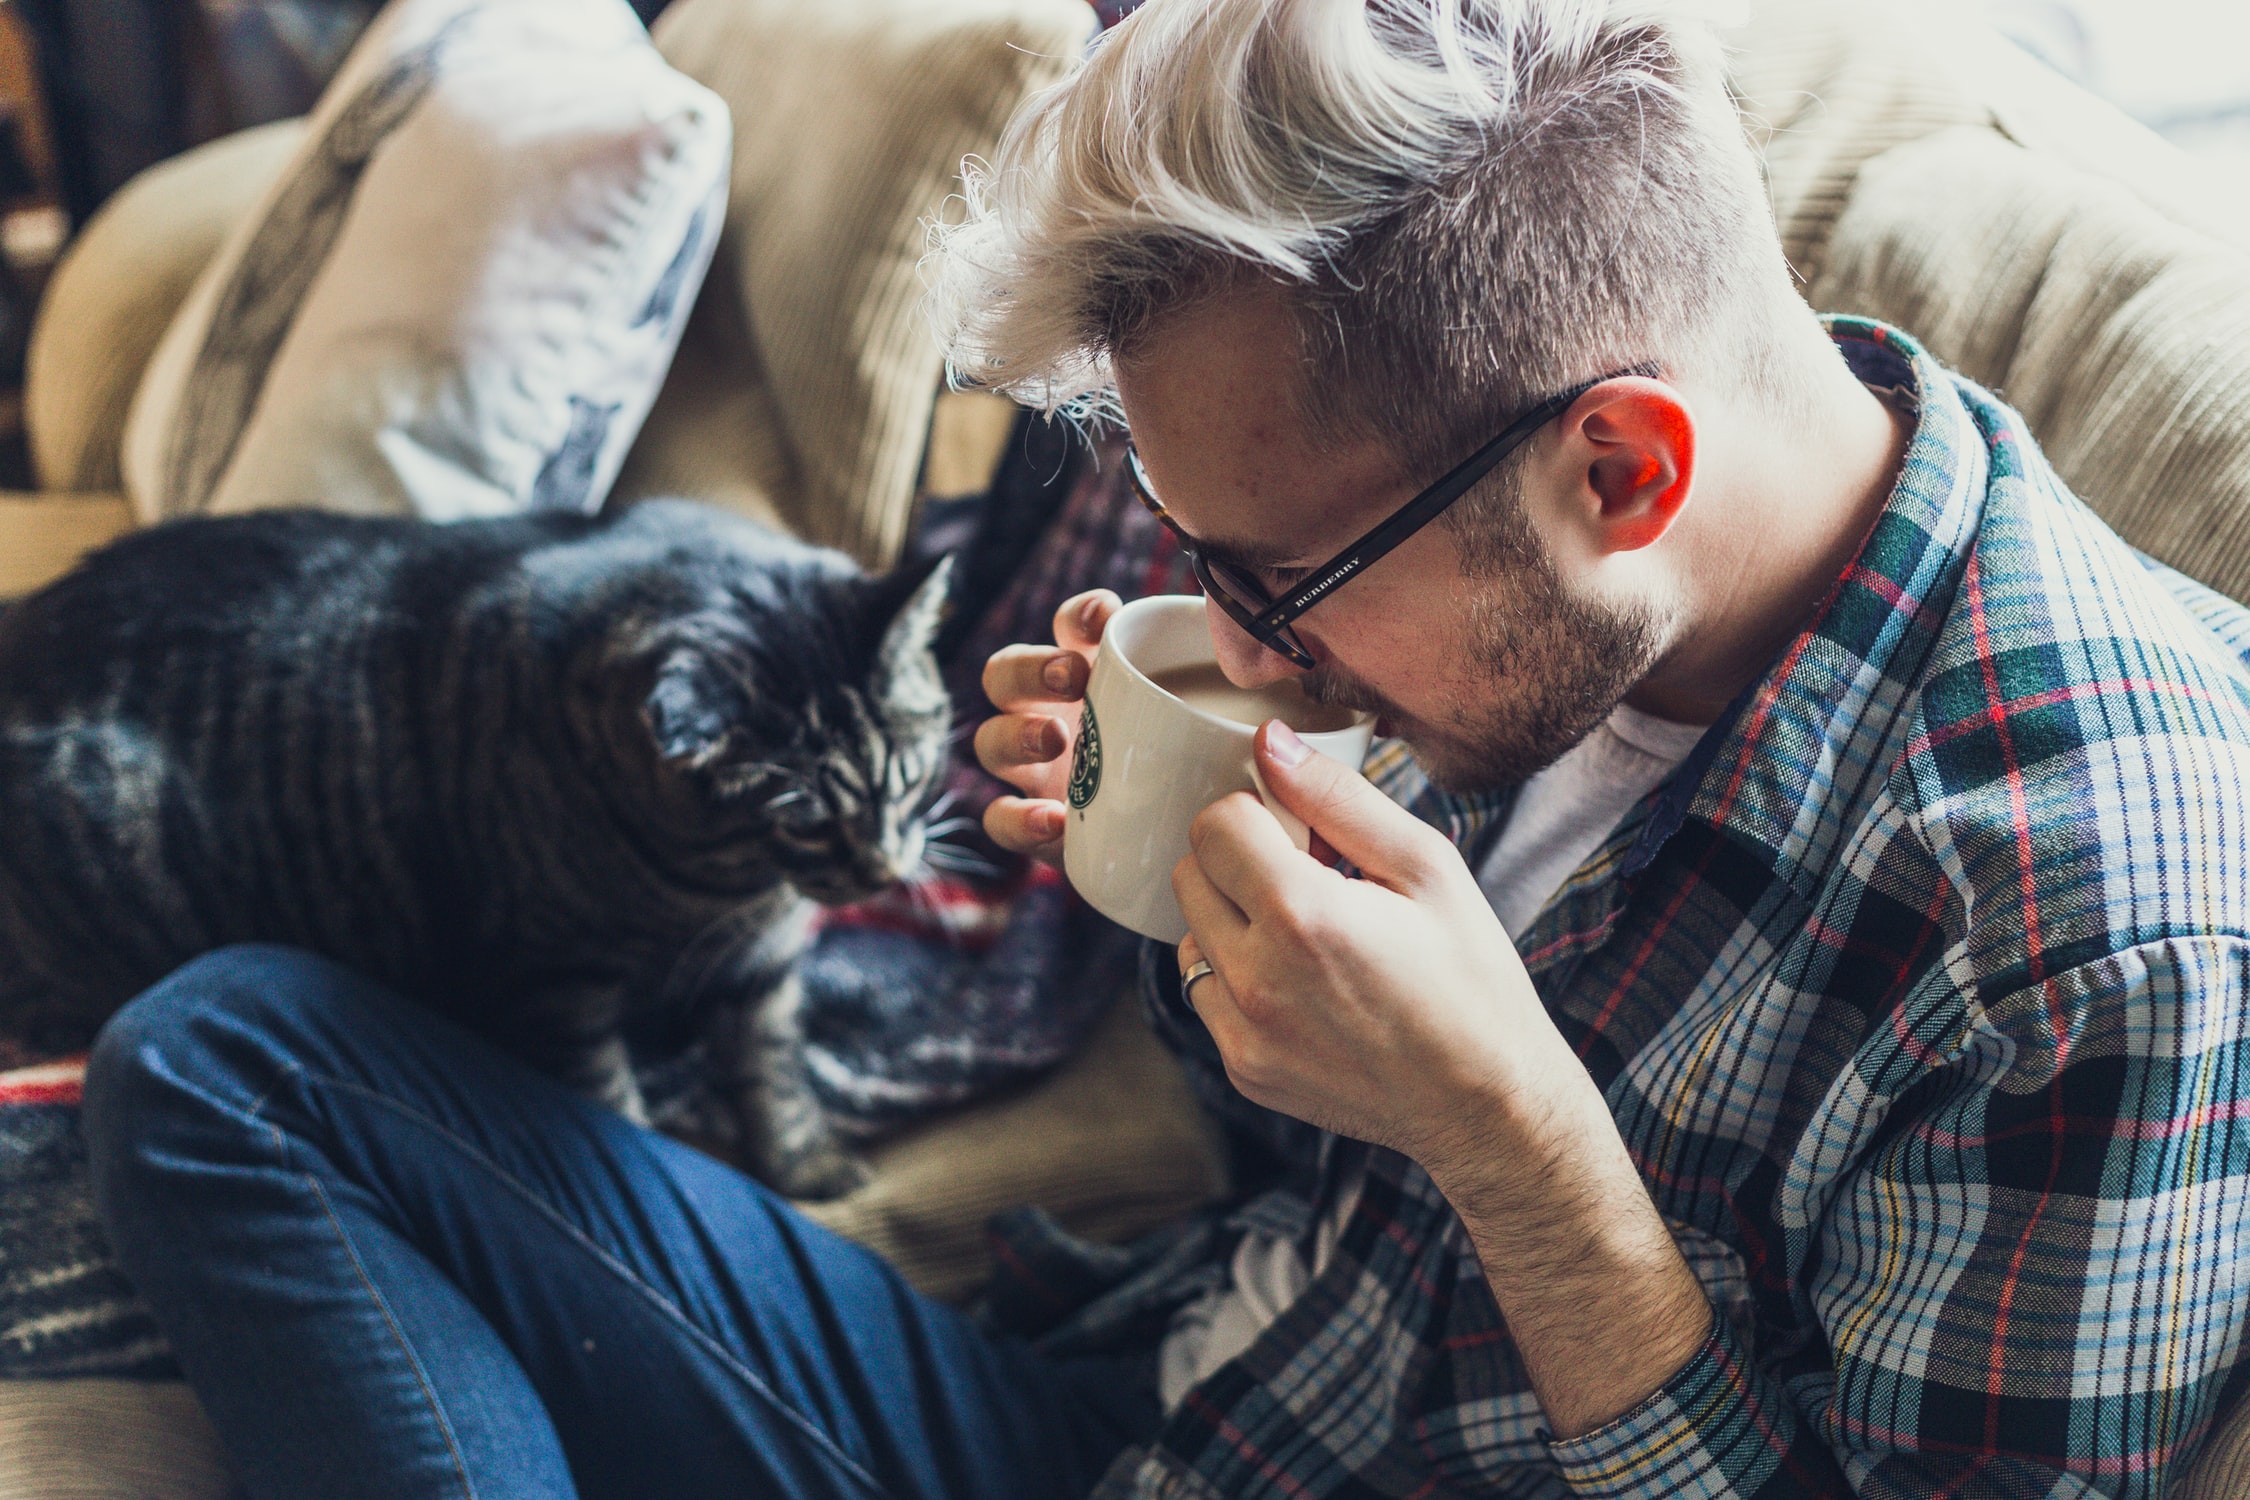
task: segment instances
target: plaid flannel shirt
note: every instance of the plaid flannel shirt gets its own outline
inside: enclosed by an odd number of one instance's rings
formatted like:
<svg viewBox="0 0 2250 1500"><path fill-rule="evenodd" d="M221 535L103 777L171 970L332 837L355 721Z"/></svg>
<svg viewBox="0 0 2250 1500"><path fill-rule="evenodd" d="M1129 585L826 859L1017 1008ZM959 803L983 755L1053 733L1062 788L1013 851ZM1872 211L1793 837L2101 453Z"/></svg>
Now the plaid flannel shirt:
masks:
<svg viewBox="0 0 2250 1500"><path fill-rule="evenodd" d="M2250 1130L2243 1124L2250 989L2250 614L2134 553L2066 490L2016 414L1890 329L1838 318L1831 331L1864 380L1920 412L1897 491L1814 623L1517 939L1548 1010L1605 1092L1625 1142L1716 1308L1708 1340L1657 1394L1601 1430L1566 1442L1551 1438L1462 1225L1419 1168L1393 1153L1327 1140L1314 1192L1255 1204L1247 1217L1309 1227L1348 1152L1368 1155L1365 1189L1323 1274L1247 1351L1190 1392L1151 1444L1120 1456L1099 1496L2158 1496L2194 1455L2222 1404L2250 1383L2240 1344L2250 1313ZM1240 1215L1113 1258L1107 1279L1125 1283L1050 1335L1064 1347L1090 1330L1161 1327L1163 1311L1219 1275ZM1495 806L1437 797L1396 754L1375 770L1468 846ZM1208 1040L1168 994L1161 1020L1208 1062Z"/></svg>

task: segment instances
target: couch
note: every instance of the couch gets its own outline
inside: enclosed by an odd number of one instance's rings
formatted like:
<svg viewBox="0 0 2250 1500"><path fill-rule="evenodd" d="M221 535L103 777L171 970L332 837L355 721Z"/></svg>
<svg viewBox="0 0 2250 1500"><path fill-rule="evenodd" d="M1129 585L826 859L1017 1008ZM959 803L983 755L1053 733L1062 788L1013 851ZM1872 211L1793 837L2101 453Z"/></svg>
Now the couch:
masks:
<svg viewBox="0 0 2250 1500"><path fill-rule="evenodd" d="M1758 0L1731 39L1737 95L1766 163L1782 239L1814 306L1893 319L2020 407L2067 479L2134 544L2229 594L2250 597L2250 210L2160 139L2032 62L1955 8L1909 0ZM944 1295L964 1291L982 1270L974 1224L1004 1202L1042 1201L1087 1233L1121 1235L1222 1189L1221 1157L1177 1075L1121 1006L1077 1061L1025 1095L978 1106L885 1148L874 1182L821 1214L893 1256L921 1284ZM288 149L288 122L225 139L145 173L90 226L56 276L35 333L27 411L43 493L0 497L0 595L30 589L133 521L118 491L117 436L137 371L201 263ZM222 1494L224 1470L185 1390L100 1388L0 1395L0 1495ZM763 310L736 306L697 320L621 486L630 500L639 475L687 476L697 492L794 520L752 458L730 473L706 442L717 421L770 397L725 391ZM1006 417L972 396L938 403L921 473L967 490L989 469ZM2196 1500L2250 1494L2250 1410L2212 1437L2195 1471L2172 1492ZM812 529L878 560L905 530L906 494L846 498L868 513L811 517ZM722 244L714 286L746 285L726 272L742 244ZM136 1453L166 1472L161 1480L123 1476ZM36 1460L51 1478L33 1490L12 1479Z"/></svg>

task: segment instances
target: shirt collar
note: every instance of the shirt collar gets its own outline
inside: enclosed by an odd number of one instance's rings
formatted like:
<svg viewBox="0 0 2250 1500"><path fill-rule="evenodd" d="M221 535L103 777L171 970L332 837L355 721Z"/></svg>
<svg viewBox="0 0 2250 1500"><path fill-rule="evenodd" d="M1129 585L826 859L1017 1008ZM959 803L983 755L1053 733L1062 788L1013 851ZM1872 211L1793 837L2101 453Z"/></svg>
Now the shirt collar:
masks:
<svg viewBox="0 0 2250 1500"><path fill-rule="evenodd" d="M1873 792L1903 747L1902 711L1911 703L1922 665L1951 604L1982 518L1989 472L1987 444L1950 374L1911 337L1871 319L1829 318L1829 332L1861 380L1918 417L1899 480L1870 532L1806 630L1784 648L1769 671L1738 696L1666 785L1621 870L1636 874L1690 818L1738 835L1770 853L1777 871L1803 890L1800 873L1823 868L1859 802Z"/></svg>

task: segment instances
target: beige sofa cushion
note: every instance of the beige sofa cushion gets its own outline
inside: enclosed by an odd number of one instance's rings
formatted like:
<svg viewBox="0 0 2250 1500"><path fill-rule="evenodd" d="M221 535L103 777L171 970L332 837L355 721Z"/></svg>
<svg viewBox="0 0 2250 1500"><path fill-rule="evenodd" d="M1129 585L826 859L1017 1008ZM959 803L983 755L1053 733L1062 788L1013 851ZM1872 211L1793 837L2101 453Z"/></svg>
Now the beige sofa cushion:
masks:
<svg viewBox="0 0 2250 1500"><path fill-rule="evenodd" d="M2250 252L2151 214L2131 190L1984 129L1950 130L1879 156L1862 170L1811 293L1818 305L1890 319L1920 336L1945 360L2002 393L2023 415L2071 486L2133 543L2234 597L2250 597Z"/></svg>
<svg viewBox="0 0 2250 1500"><path fill-rule="evenodd" d="M2232 185L2213 183L2193 159L2030 59L1959 6L1907 0L1871 7L1854 0L1755 0L1749 24L1737 33L1732 81L1763 148L1782 239L1815 307L1892 319L1925 341L1937 355L2017 403L2065 479L2134 543L2231 595L2250 596L2250 359L2240 340L2250 313L2250 207Z"/></svg>
<svg viewBox="0 0 2250 1500"><path fill-rule="evenodd" d="M924 224L956 189L961 158L993 149L1005 121L1028 92L1059 77L1092 33L1092 12L1074 0L677 0L654 28L664 57L730 102L736 129L727 235L675 369L617 486L619 502L665 493L725 499L881 567L902 543L942 361L921 309Z"/></svg>
<svg viewBox="0 0 2250 1500"><path fill-rule="evenodd" d="M197 278L297 147L305 127L292 119L231 135L148 169L113 196L75 239L44 292L29 351L26 375L26 421L40 485L49 491L110 492L122 489L119 458L126 415L149 359Z"/></svg>
<svg viewBox="0 0 2250 1500"><path fill-rule="evenodd" d="M239 1494L224 1452L199 1403L184 1382L105 1379L0 1380L0 1500L220 1500Z"/></svg>
<svg viewBox="0 0 2250 1500"><path fill-rule="evenodd" d="M1179 1065L1149 1030L1136 1000L1128 996L1116 1003L1083 1049L1053 1074L1025 1090L928 1123L877 1148L870 1182L844 1199L807 1206L812 1218L885 1254L919 1290L950 1300L982 1284L991 1266L982 1227L995 1212L1027 1203L1043 1207L1080 1235L1114 1244L1156 1227L1225 1191L1226 1177L1217 1132L1196 1103Z"/></svg>
<svg viewBox="0 0 2250 1500"><path fill-rule="evenodd" d="M86 553L129 531L134 523L130 505L122 493L73 494L0 492L0 601L34 591L68 570Z"/></svg>
<svg viewBox="0 0 2250 1500"><path fill-rule="evenodd" d="M1763 149L1769 186L1786 254L1801 276L1814 276L1854 179L1864 162L1895 146L1953 125L1988 123L1991 111L1912 30L1891 20L1889 9L1839 0L1756 0L1744 25L1729 35L1731 85L1756 143Z"/></svg>

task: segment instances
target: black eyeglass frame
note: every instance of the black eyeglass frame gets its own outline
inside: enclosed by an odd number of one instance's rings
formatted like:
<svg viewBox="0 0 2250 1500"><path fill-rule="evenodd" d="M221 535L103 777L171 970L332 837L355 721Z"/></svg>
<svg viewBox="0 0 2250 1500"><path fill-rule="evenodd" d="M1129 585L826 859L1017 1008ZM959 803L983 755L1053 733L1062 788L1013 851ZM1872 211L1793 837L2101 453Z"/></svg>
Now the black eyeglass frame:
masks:
<svg viewBox="0 0 2250 1500"><path fill-rule="evenodd" d="M1345 582L1380 559L1440 515L1501 462L1592 389L1608 381L1629 376L1654 377L1661 372L1654 364L1644 364L1589 380L1536 404L1451 470L1308 575L1307 580L1276 600L1250 579L1220 579L1197 541L1182 529L1156 497L1135 448L1127 445L1126 460L1135 497L1173 534L1203 589L1244 632L1301 668L1312 669L1317 663L1291 628L1291 623Z"/></svg>

